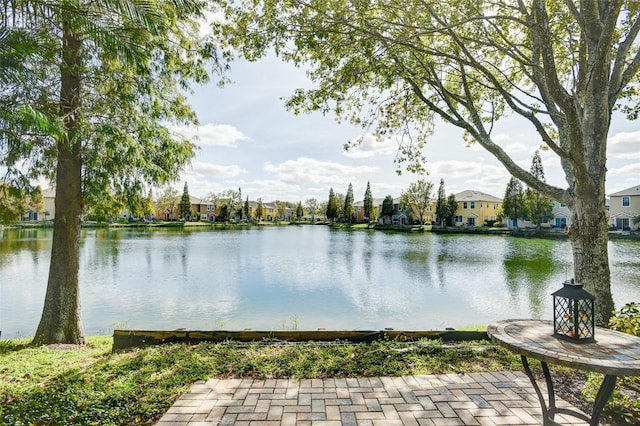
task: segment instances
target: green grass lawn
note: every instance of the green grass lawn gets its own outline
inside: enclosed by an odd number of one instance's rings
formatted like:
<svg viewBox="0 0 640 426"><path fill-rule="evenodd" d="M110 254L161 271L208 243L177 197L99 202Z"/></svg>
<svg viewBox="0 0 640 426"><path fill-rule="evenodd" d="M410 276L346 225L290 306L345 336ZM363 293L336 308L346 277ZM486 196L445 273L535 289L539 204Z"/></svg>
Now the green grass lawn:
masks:
<svg viewBox="0 0 640 426"><path fill-rule="evenodd" d="M436 374L453 372L493 371L505 369L521 369L519 358L486 342L469 342L463 345L447 346L431 341L407 343L389 341L355 345L331 344L267 344L205 343L194 345L172 344L112 352L112 336L90 336L86 347L30 347L27 340L0 340L0 425L41 424L56 425L77 424L122 425L154 423L193 382L213 378L249 377L256 378L314 378L368 376L397 376L411 374Z"/></svg>

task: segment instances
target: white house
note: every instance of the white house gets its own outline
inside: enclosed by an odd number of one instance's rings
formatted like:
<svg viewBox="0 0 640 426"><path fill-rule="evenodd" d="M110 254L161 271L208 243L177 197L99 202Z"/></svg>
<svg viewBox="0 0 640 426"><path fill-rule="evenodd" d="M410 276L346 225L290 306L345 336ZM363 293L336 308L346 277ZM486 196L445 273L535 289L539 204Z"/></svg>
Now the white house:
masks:
<svg viewBox="0 0 640 426"><path fill-rule="evenodd" d="M639 228L639 224L634 224L634 217L640 217L640 185L638 185L615 193L610 195L609 220L610 225L621 230L636 230Z"/></svg>

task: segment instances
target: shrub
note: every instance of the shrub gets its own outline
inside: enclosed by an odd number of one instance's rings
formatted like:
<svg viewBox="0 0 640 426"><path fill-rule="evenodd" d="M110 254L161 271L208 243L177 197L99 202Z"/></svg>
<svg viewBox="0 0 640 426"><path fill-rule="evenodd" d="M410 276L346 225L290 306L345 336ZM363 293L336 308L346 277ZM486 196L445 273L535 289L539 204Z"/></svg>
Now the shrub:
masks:
<svg viewBox="0 0 640 426"><path fill-rule="evenodd" d="M628 303L618 310L614 312L609 324L611 329L640 337L640 304L633 302L635 303Z"/></svg>
<svg viewBox="0 0 640 426"><path fill-rule="evenodd" d="M640 377L625 377L618 380L614 392L609 401L607 406L610 410L619 414L627 420L629 424L636 424L640 418ZM614 311L609 323L611 329L640 337L640 304L636 303L628 303L616 311ZM587 373L587 382L583 394L589 399L594 400L598 389L602 380L602 375L595 373Z"/></svg>

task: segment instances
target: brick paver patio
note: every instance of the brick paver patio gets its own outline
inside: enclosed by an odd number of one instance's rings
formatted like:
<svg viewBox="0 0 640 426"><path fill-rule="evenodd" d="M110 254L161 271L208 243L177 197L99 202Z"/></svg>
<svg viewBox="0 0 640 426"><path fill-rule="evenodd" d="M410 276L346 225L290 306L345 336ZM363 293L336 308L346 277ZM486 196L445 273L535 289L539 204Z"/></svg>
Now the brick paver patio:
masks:
<svg viewBox="0 0 640 426"><path fill-rule="evenodd" d="M181 425L308 425L312 426L365 425L541 425L541 413L538 400L528 379L523 372L503 372L367 378L327 379L293 379L255 380L251 379L211 380L194 384L190 392L182 395L159 421L156 426ZM556 421L568 425L585 425L586 423L570 416L556 415ZM557 407L570 407L565 401L557 400Z"/></svg>

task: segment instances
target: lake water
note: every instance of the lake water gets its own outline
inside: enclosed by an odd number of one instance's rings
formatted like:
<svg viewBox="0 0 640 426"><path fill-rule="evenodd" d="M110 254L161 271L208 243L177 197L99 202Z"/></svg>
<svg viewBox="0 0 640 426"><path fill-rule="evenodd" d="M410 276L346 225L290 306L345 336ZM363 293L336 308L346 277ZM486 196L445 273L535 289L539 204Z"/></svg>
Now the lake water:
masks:
<svg viewBox="0 0 640 426"><path fill-rule="evenodd" d="M342 330L377 330L389 327L399 330L426 330L484 324L507 318L551 318L551 295L571 273L571 250L568 241L514 238L505 236L458 235L334 230L324 226L284 226L229 230L83 230L80 253L80 280L83 323L87 334L110 334L114 328L233 330L333 329ZM4 338L33 336L40 318L47 282L52 230L0 230L0 329ZM640 241L610 241L613 296L617 306L632 301L640 301Z"/></svg>

